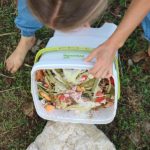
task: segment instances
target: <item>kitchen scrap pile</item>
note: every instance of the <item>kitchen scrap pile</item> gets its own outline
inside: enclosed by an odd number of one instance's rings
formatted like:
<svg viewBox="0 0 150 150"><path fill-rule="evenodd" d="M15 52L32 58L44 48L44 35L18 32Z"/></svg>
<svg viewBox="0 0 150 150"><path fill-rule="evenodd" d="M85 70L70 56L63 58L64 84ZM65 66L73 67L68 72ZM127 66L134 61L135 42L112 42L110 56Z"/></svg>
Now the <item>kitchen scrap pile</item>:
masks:
<svg viewBox="0 0 150 150"><path fill-rule="evenodd" d="M105 108L111 107L114 103L115 93L114 79L111 77L107 79L98 79L94 78L91 74L88 73L88 70L63 69L62 69L50 69L46 70L38 70L36 73L36 79L38 90L39 99L46 110L47 111L51 111L57 109L59 109L69 111L85 112L96 111L100 109Z"/></svg>

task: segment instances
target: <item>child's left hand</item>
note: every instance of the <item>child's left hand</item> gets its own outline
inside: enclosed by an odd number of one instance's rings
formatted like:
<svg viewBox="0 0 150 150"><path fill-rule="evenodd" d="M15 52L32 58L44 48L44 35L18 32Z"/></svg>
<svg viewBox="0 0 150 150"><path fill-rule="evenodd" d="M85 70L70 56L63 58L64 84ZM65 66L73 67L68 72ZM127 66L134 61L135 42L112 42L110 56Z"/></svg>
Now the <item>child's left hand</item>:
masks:
<svg viewBox="0 0 150 150"><path fill-rule="evenodd" d="M84 60L88 62L91 61L95 58L96 58L96 62L94 66L90 71L89 69L89 73L91 73L94 77L99 78L107 78L111 76L112 74L112 66L113 62L116 52L119 49L115 46L110 44L106 42L101 45L92 52L91 53L91 54Z"/></svg>

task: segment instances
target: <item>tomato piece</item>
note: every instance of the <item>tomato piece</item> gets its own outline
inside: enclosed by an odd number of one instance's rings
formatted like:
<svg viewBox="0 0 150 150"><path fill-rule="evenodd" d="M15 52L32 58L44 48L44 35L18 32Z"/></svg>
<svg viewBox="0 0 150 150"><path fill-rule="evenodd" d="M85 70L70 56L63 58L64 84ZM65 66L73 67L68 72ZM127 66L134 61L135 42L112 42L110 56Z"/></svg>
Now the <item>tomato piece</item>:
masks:
<svg viewBox="0 0 150 150"><path fill-rule="evenodd" d="M58 96L58 99L61 101L63 101L67 98L62 94Z"/></svg>
<svg viewBox="0 0 150 150"><path fill-rule="evenodd" d="M87 75L82 75L82 80L84 81L89 77Z"/></svg>
<svg viewBox="0 0 150 150"><path fill-rule="evenodd" d="M103 97L104 96L102 92L100 91L99 90L96 94L97 97Z"/></svg>
<svg viewBox="0 0 150 150"><path fill-rule="evenodd" d="M115 85L113 77L110 77L110 81L113 86Z"/></svg>
<svg viewBox="0 0 150 150"><path fill-rule="evenodd" d="M98 97L97 99L96 97L96 102L99 102L100 103L104 100L106 99L103 97Z"/></svg>

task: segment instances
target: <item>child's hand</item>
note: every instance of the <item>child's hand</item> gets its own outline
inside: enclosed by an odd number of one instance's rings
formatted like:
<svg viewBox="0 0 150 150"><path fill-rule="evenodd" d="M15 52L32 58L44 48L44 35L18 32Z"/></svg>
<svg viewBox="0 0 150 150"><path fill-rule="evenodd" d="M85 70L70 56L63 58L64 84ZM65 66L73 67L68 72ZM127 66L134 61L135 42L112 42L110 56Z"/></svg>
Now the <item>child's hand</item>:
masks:
<svg viewBox="0 0 150 150"><path fill-rule="evenodd" d="M107 77L106 78L112 75L112 66L113 62L116 52L119 49L113 45L113 46L106 41L105 43L101 45L92 52L92 53L84 60L88 62L94 59L95 58L96 58L96 62L94 66L90 71L89 69L89 73L91 73L94 77L99 78L103 78Z"/></svg>

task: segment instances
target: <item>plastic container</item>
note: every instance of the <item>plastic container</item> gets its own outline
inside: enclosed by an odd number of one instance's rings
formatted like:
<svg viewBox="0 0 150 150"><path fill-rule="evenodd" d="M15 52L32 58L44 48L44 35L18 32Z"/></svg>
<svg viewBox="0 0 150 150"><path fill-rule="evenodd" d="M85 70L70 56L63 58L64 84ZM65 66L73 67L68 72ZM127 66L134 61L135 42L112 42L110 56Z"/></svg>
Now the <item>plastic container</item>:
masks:
<svg viewBox="0 0 150 150"><path fill-rule="evenodd" d="M91 118L85 115L79 115L77 114L73 111L55 110L50 112L47 112L42 105L40 101L38 96L37 85L35 79L35 73L37 70L44 69L61 69L59 68L66 69L89 69L93 67L94 63L94 61L89 63L84 63L84 59L89 53L89 49L97 47L96 42L97 44L101 42L101 40L99 40L98 33L94 32L98 35L93 37L91 35L87 35L83 38L83 42L82 43L80 38L84 34L80 35L81 31L76 31L73 35L73 33L61 36L61 34L65 34L63 33L59 33L59 35L56 34L50 41L47 46L47 49L43 50L38 54L41 55L41 56L38 62L35 63L32 69L31 76L31 90L35 107L38 114L38 115L44 119L48 120L66 122L76 123L93 124L106 124L112 122L116 114L117 108L117 104L119 93L118 88L119 90L118 68L117 61L114 62L113 67L113 75L115 83L115 102L113 106L109 108L101 109L98 111L94 112L92 117ZM111 34L110 33L110 28L108 28L109 35L107 38L114 32L116 26L113 25L115 24L109 24L109 26L112 25L111 28ZM83 46L86 46L85 40L90 40L91 43L89 48L83 48ZM103 33L103 29L99 28L101 32L99 32L99 34ZM93 33L93 28L89 28L90 32ZM63 38L59 44L59 42L61 37L64 37ZM70 39L74 42L70 43ZM78 47L76 46L82 45L82 47ZM79 40L79 45L74 43L78 43ZM65 44L63 46L63 40ZM89 47L89 43L86 45ZM83 32L87 34L87 30L86 32ZM44 52L43 56L41 54ZM68 43L66 42L68 39ZM94 31L96 30L95 28ZM78 33L79 35L77 36ZM71 39L70 37L71 34ZM63 47L66 46L68 47Z"/></svg>

